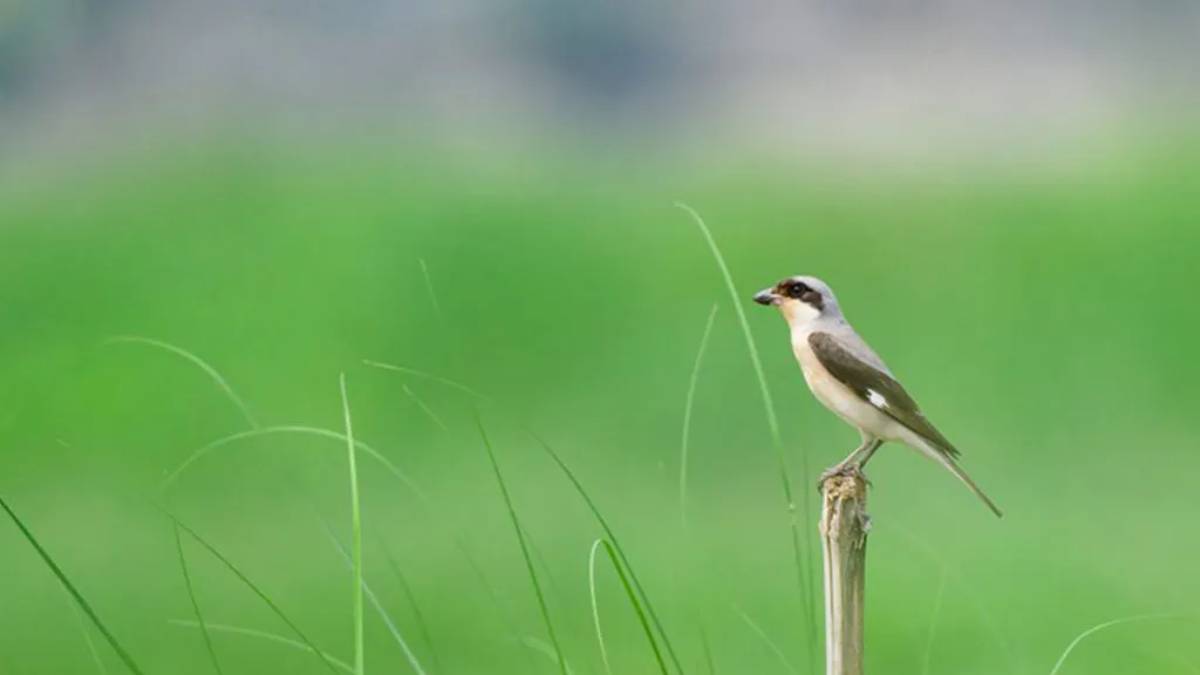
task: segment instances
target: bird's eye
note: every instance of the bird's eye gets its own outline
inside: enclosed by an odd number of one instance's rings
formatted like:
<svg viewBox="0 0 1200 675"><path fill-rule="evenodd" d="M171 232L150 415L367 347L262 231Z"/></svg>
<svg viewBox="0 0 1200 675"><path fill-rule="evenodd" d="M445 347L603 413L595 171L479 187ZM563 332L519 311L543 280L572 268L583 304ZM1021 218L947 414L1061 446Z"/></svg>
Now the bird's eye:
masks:
<svg viewBox="0 0 1200 675"><path fill-rule="evenodd" d="M795 298L799 298L810 289L805 284L800 282L797 282L790 285L788 289L788 296Z"/></svg>

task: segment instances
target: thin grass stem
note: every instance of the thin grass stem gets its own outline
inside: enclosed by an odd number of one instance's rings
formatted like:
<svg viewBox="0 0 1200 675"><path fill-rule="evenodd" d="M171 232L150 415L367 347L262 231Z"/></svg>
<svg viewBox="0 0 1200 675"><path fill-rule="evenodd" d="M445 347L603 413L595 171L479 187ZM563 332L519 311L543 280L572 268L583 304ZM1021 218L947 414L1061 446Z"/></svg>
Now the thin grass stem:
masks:
<svg viewBox="0 0 1200 675"><path fill-rule="evenodd" d="M128 669L136 675L142 675L144 671L138 666L128 651L117 639L55 561L4 499L0 497L0 506L14 523L42 560L71 596L77 605L88 617Z"/></svg>
<svg viewBox="0 0 1200 675"><path fill-rule="evenodd" d="M70 603L71 611L76 617L79 623L81 633L91 658L97 669L101 675L108 675L108 670L101 657L95 643L91 635L91 626L87 618L79 608L70 594L65 594Z"/></svg>
<svg viewBox="0 0 1200 675"><path fill-rule="evenodd" d="M480 434L514 529L545 625L559 663L562 675L568 675L566 662L552 622L544 594L535 569L534 562L524 535L523 529L502 474L498 461L481 419L477 417L477 423Z"/></svg>
<svg viewBox="0 0 1200 675"><path fill-rule="evenodd" d="M454 380L404 366L369 360L362 360L365 365L376 368L396 372L423 379L430 380L461 391L486 402L491 402L490 398L467 385Z"/></svg>
<svg viewBox="0 0 1200 675"><path fill-rule="evenodd" d="M667 666L660 651L652 629L645 613L631 584L613 547L608 541L603 541L604 547L635 611L653 652L657 664L662 675L668 675Z"/></svg>
<svg viewBox="0 0 1200 675"><path fill-rule="evenodd" d="M803 536L800 529L800 521L810 523L809 497L810 485L810 472L807 452L801 451L802 471L804 478L798 519L796 502L793 496L792 483L784 451L781 433L772 397L741 299L723 255L706 223L696 210L681 202L676 202L676 206L690 215L702 234L722 275L746 342L753 369L758 382L770 433L777 457L779 473L790 521L792 545L803 602L806 606L805 617L808 623L807 641L810 658L816 659L815 643L816 629L814 586L812 575L812 547L802 547Z"/></svg>
<svg viewBox="0 0 1200 675"><path fill-rule="evenodd" d="M266 631L221 623L207 623L207 629L212 631L255 638L288 646L298 650L313 653L315 648L310 644L292 639L282 635ZM318 655L338 669L350 675L354 675L355 671L352 665L328 653L323 652ZM170 619L167 624L183 627L200 628L199 624L193 620Z"/></svg>
<svg viewBox="0 0 1200 675"><path fill-rule="evenodd" d="M566 675L575 675L575 674L569 663L564 660L561 655L555 651L553 647L542 640L534 636L524 636L520 639L524 645L533 651L546 657L559 665Z"/></svg>
<svg viewBox="0 0 1200 675"><path fill-rule="evenodd" d="M188 567L179 528L177 524L173 522L172 526L177 555L186 590L197 622L201 630L203 640L214 669L220 675L224 675L219 660L195 593Z"/></svg>
<svg viewBox="0 0 1200 675"><path fill-rule="evenodd" d="M715 303L709 312L691 373L685 401L681 438L679 488L680 507L681 519L686 529L687 523L687 487L690 433L694 399L703 360L719 306Z"/></svg>
<svg viewBox="0 0 1200 675"><path fill-rule="evenodd" d="M596 554L603 543L603 539L596 539L591 547L588 558L588 570L589 592L593 621L600 653L606 675L611 675L612 673L599 615L596 588Z"/></svg>
<svg viewBox="0 0 1200 675"><path fill-rule="evenodd" d="M409 663L417 675L428 675L392 618L376 595L364 579L361 583L361 591L371 603L404 654ZM326 524L326 533L344 561L353 572L356 568L353 559Z"/></svg>
<svg viewBox="0 0 1200 675"><path fill-rule="evenodd" d="M544 450L566 476L590 510L605 533L608 540L615 549L653 623L676 670L682 675L684 670L655 610L617 538L614 532L582 484L554 449L545 441L530 429L524 429Z"/></svg>
<svg viewBox="0 0 1200 675"><path fill-rule="evenodd" d="M1072 640L1061 655L1050 672L1050 675L1057 675L1073 651L1078 647L1081 642L1090 636L1113 627L1125 624L1149 621L1184 619L1194 618L1189 616L1176 614L1147 614L1120 618L1100 623L1084 631Z"/></svg>
<svg viewBox="0 0 1200 675"><path fill-rule="evenodd" d="M183 473L199 460L214 450L241 441L260 437L276 435L308 435L326 438L344 443L350 442L346 434L321 428L297 425L284 425L261 428L236 433L215 440L196 450L164 478L160 485L161 490L166 491L176 482ZM408 476L376 449L360 441L354 440L355 447L383 465L388 471L408 488L416 492L421 492Z"/></svg>
<svg viewBox="0 0 1200 675"><path fill-rule="evenodd" d="M304 643L308 646L313 653L320 659L328 670L335 670L333 664L325 657L324 652L317 647L288 615L282 610L280 606L246 575L230 560L197 532L180 521L172 514L166 513L167 517L171 519L176 525L190 536L220 562L254 594Z"/></svg>
<svg viewBox="0 0 1200 675"><path fill-rule="evenodd" d="M782 650L758 624L747 614L739 608L735 606L733 610L747 625L768 647L788 672L792 675L799 675L799 671L795 668Z"/></svg>
<svg viewBox="0 0 1200 675"><path fill-rule="evenodd" d="M163 341L140 336L124 335L109 338L106 343L127 343L148 345L168 352L182 358L196 366L201 370L214 382L237 409L251 428L258 428L259 424L245 403L228 382L215 368L195 354L176 345Z"/></svg>
<svg viewBox="0 0 1200 675"><path fill-rule="evenodd" d="M947 573L944 568L941 572L931 614L924 655L922 669L922 675L929 675L931 667L933 650L936 634L936 629L943 602L945 589L947 580Z"/></svg>
<svg viewBox="0 0 1200 675"><path fill-rule="evenodd" d="M398 562L383 538L376 536L388 567L396 578L408 602L429 653L433 666L433 670L438 673L442 672L441 662L428 624L417 600L414 592Z"/></svg>
<svg viewBox="0 0 1200 675"><path fill-rule="evenodd" d="M444 432L448 432L449 428L423 399L418 396L407 384L403 384L401 389L433 423Z"/></svg>
<svg viewBox="0 0 1200 675"><path fill-rule="evenodd" d="M356 454L351 413L348 397L345 373L340 373L339 382L347 446L351 505L352 540L350 557L354 581L354 586L352 599L354 632L354 662L357 675L365 674L364 608L364 589L362 553L362 528Z"/></svg>

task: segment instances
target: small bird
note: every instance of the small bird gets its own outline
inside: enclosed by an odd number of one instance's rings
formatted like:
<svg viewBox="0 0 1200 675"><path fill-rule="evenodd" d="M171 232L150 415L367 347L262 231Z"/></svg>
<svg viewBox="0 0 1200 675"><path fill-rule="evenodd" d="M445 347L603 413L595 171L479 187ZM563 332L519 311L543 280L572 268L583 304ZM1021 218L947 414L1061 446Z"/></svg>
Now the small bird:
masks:
<svg viewBox="0 0 1200 675"><path fill-rule="evenodd" d="M792 347L810 390L822 404L858 430L863 444L825 475L861 469L884 442L893 441L907 445L940 464L956 476L999 517L1002 513L956 462L959 452L927 419L913 399L896 379L883 361L866 343L846 320L830 287L819 279L809 276L793 276L755 294L753 300L759 304L776 307L790 326Z"/></svg>

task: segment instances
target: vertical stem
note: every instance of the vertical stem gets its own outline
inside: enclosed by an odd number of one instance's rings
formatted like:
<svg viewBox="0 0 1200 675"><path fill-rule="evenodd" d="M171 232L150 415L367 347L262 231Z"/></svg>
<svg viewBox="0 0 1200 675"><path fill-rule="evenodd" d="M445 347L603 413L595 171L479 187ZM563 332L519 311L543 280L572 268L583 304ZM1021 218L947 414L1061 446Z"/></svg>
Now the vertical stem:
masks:
<svg viewBox="0 0 1200 675"><path fill-rule="evenodd" d="M864 477L854 469L827 477L822 481L823 507L820 525L824 559L825 618L826 628L826 675L863 675L865 571L867 535L870 523L866 510L867 486Z"/></svg>

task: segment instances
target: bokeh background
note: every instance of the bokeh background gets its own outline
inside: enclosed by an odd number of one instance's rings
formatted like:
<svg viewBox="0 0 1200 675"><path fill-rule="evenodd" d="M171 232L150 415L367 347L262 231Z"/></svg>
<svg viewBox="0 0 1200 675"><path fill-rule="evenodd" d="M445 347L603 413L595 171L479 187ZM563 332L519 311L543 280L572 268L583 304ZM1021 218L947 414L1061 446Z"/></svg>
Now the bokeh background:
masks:
<svg viewBox="0 0 1200 675"><path fill-rule="evenodd" d="M920 674L1047 674L1075 635L1112 618L1169 615L1115 626L1081 641L1061 673L1197 673L1199 453L1196 420L1200 175L1200 11L1195 3L888 2L884 3L475 1L402 2L4 0L0 5L0 489L148 673L215 673L197 629L170 623L193 616L163 505L212 542L330 653L351 658L351 577L326 531L350 539L346 448L333 439L284 432L235 440L199 459L164 492L162 479L200 446L258 425L343 429L338 377L345 372L356 434L402 469L424 496L361 456L367 578L429 674L556 673L528 577L473 418L478 405L528 532L547 601L573 673L604 673L588 600L588 549L601 532L571 486L520 425L541 433L574 469L620 537L689 673L819 673L793 557L775 450L735 309L701 233L675 200L697 208L723 248L741 298L787 274L816 273L834 285L849 316L964 453L964 464L1008 513L997 521L949 476L907 450L887 446L872 464L874 529L869 549L868 670ZM0 674L124 672L18 531L0 523ZM856 435L810 399L774 312L745 308L775 401L807 548L815 544L816 475L855 446ZM183 540L198 601L211 622L287 635L289 630L208 552ZM658 671L611 566L597 561L598 604L614 674ZM319 673L322 664L301 649L221 631L214 645L225 673ZM405 673L414 669L368 605L367 671ZM694 394L685 503L679 483L685 397L707 318L718 307ZM251 412L248 420L196 364L156 346L111 337L142 336L188 349L221 372ZM368 367L364 358L417 368L485 391L491 404L433 380Z"/></svg>

